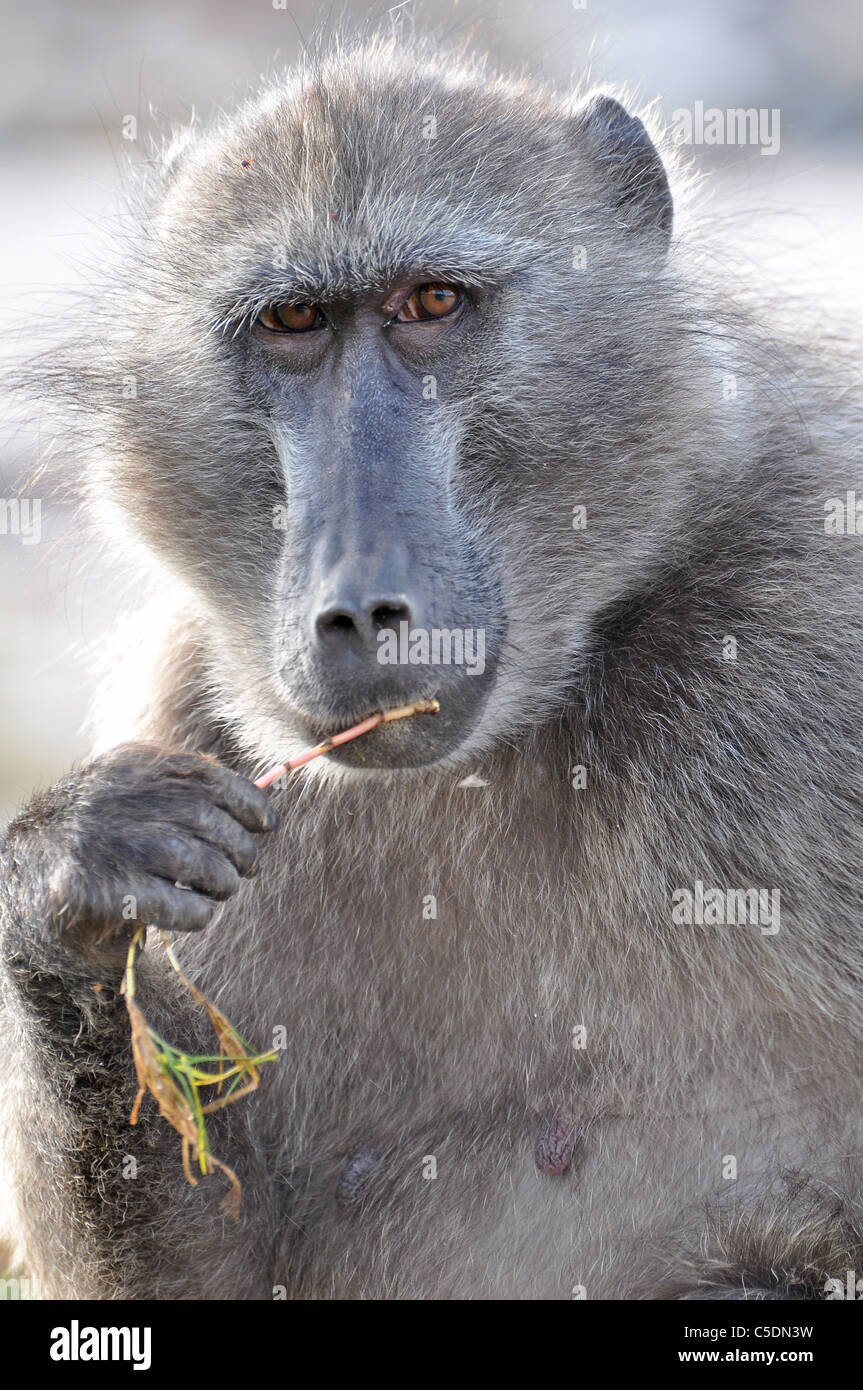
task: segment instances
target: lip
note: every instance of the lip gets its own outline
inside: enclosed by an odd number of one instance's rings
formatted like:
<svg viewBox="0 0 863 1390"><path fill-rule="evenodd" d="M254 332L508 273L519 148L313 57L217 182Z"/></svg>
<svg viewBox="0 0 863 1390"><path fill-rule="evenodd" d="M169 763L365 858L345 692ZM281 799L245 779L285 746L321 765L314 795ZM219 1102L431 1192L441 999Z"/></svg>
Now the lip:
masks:
<svg viewBox="0 0 863 1390"><path fill-rule="evenodd" d="M359 737L342 742L327 750L324 760L366 771L414 768L434 764L451 753L462 741L467 730L464 711L452 692L443 690L435 717L407 717L382 722ZM408 700L400 693L391 701L358 707L358 717L318 720L302 723L301 735L314 743L323 742L377 714L436 697L424 694Z"/></svg>
<svg viewBox="0 0 863 1390"><path fill-rule="evenodd" d="M291 703L290 707L293 715L312 736L322 741L344 732L374 716L385 714L391 710L412 704L438 700L437 691L429 691L406 695L394 696L392 701L387 703L379 702L373 705L359 706L348 715L340 716L338 720L321 718L313 715L298 705ZM382 727L386 727L387 720Z"/></svg>
<svg viewBox="0 0 863 1390"><path fill-rule="evenodd" d="M419 714L432 715L439 713L440 707L436 698L428 700L414 701L402 706L391 706L384 711L365 718L342 732L331 734L314 746L294 756L285 763L277 764L255 782L262 789L281 776L314 760L326 753L334 752L340 747L387 724L391 724Z"/></svg>

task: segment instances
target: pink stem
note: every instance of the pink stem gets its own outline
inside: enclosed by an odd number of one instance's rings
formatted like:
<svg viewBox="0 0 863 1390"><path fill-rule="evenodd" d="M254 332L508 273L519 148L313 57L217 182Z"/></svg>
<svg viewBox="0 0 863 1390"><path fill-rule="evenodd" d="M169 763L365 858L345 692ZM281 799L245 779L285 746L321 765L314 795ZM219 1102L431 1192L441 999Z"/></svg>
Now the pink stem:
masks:
<svg viewBox="0 0 863 1390"><path fill-rule="evenodd" d="M373 715L346 730L331 736L318 745L301 753L286 763L274 766L254 783L258 788L263 789L282 776L341 744L345 743L373 729L383 722L387 722L416 713L437 713L437 700L418 701L414 706L406 706Z"/></svg>

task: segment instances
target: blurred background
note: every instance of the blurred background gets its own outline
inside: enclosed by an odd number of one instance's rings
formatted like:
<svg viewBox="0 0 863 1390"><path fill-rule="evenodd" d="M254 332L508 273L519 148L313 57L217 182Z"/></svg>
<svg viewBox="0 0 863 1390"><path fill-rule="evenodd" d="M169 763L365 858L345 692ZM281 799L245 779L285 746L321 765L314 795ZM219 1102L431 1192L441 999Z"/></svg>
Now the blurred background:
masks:
<svg viewBox="0 0 863 1390"><path fill-rule="evenodd" d="M782 145L776 157L762 156L757 147L700 146L697 164L710 174L710 206L751 211L755 221L744 248L756 274L783 275L796 290L803 283L846 312L863 310L861 146L863 134L863 5L849 0L586 0L494 0L490 5L411 3L396 6L285 0L229 0L3 0L0 114L4 210L0 232L2 353L13 360L32 351L47 323L67 310L64 292L78 283L97 280L100 254L122 183L124 117L135 115L142 141L148 134L150 105L170 120L186 123L193 108L201 118L241 97L265 73L275 72L336 19L344 28L394 17L456 37L469 33L498 61L564 83L590 66L596 82L627 83L646 101L657 97L666 120L679 108L780 108ZM0 824L37 784L50 783L87 745L82 729L95 684L100 637L135 599L124 576L85 540L75 516L45 495L39 544L25 545L20 535L0 534ZM35 418L1 410L0 500L9 499L45 449L63 450Z"/></svg>

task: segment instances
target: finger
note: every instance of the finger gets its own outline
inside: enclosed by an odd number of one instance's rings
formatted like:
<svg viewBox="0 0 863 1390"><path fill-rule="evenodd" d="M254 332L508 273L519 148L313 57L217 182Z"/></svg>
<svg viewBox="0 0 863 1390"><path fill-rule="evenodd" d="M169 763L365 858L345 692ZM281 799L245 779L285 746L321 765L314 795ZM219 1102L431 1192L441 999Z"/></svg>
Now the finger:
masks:
<svg viewBox="0 0 863 1390"><path fill-rule="evenodd" d="M234 864L214 847L193 835L174 829L160 833L135 832L127 839L129 864L137 869L166 879L172 883L179 882L219 901L226 899L235 893L240 883L240 877Z"/></svg>
<svg viewBox="0 0 863 1390"><path fill-rule="evenodd" d="M196 892L176 887L165 879L149 876L133 877L129 886L131 895L135 900L138 924L153 925L168 931L200 931L209 924L218 907L217 902Z"/></svg>
<svg viewBox="0 0 863 1390"><path fill-rule="evenodd" d="M153 783L162 787L198 784L203 787L214 802L232 815L249 830L258 833L274 829L278 823L278 818L267 796L250 781L225 767L208 755L165 750L146 744L122 745L92 765L94 771L99 770L108 778L112 791L122 798L132 796L137 799L155 789Z"/></svg>
<svg viewBox="0 0 863 1390"><path fill-rule="evenodd" d="M202 779L217 805L227 811L249 830L259 832L274 830L278 824L278 817L268 797L250 781L219 764L205 764Z"/></svg>
<svg viewBox="0 0 863 1390"><path fill-rule="evenodd" d="M168 930L187 931L201 930L208 924L218 907L217 902L195 892L181 889L164 879L135 870L121 875L88 871L75 862L59 865L51 877L51 913L56 929L65 936L83 933L90 937L107 934L114 935L143 924L152 924Z"/></svg>
<svg viewBox="0 0 863 1390"><path fill-rule="evenodd" d="M174 828L188 830L228 857L239 873L245 876L254 872L258 856L258 845L253 835L230 814L211 801L204 792L193 792L189 786L170 788L163 797L159 809L159 821L163 819Z"/></svg>
<svg viewBox="0 0 863 1390"><path fill-rule="evenodd" d="M228 855L239 872L244 875L252 874L256 867L259 849L253 835L231 814L201 796L190 809L191 817L190 826L198 836Z"/></svg>

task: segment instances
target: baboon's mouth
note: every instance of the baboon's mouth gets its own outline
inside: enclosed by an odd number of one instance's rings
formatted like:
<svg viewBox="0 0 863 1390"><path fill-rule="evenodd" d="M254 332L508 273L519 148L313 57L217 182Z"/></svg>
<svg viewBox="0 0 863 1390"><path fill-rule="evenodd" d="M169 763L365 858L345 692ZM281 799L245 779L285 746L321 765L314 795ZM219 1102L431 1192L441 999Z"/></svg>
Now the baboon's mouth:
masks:
<svg viewBox="0 0 863 1390"><path fill-rule="evenodd" d="M256 785L263 788L279 777L309 762L382 726L420 714L439 714L440 706L435 697L417 700L381 711L377 711L344 730L329 735L312 747L283 764L278 764L257 780Z"/></svg>
<svg viewBox="0 0 863 1390"><path fill-rule="evenodd" d="M327 755L324 761L336 761L343 765L365 770L422 766L437 762L458 746L480 712L482 701L473 699L473 688L442 690L440 697L425 695L407 701L396 696L397 703L369 702L353 709L341 719L299 717L297 721L304 737ZM471 697L466 705L465 696Z"/></svg>
<svg viewBox="0 0 863 1390"><path fill-rule="evenodd" d="M435 693L387 705L382 702L360 706L338 719L329 719L313 715L297 705L293 705L293 711L307 732L321 743L351 741L344 736L359 737L359 728L365 733L384 724L390 724L417 714L439 714L440 704Z"/></svg>
<svg viewBox="0 0 863 1390"><path fill-rule="evenodd" d="M372 720L376 720L380 723L389 723L418 714L436 714L440 712L440 704L435 695L384 708L378 707L367 712L346 730L337 731L327 737L334 739L340 738L343 733L355 731L358 727Z"/></svg>

